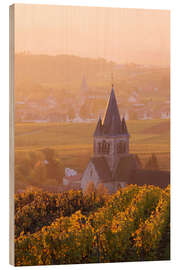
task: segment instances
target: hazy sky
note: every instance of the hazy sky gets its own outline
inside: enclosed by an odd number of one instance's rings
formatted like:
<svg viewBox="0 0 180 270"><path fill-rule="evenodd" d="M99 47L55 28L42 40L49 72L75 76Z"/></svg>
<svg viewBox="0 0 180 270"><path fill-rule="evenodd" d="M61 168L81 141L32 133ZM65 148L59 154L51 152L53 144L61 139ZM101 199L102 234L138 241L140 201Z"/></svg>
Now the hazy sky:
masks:
<svg viewBox="0 0 180 270"><path fill-rule="evenodd" d="M121 63L133 62L142 64L165 65L169 65L170 59L170 12L166 10L145 10L112 8L80 7L70 7L43 5L29 5L17 4L15 7L15 48L16 52L27 51L37 54L41 53L46 54L71 54L86 57L91 57L96 58L101 57Z"/></svg>

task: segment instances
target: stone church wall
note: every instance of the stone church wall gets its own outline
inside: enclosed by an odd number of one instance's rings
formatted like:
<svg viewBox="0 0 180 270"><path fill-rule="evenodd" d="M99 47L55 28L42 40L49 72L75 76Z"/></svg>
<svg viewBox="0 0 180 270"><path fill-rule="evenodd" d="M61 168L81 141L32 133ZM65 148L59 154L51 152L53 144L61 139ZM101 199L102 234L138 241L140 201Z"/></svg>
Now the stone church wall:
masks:
<svg viewBox="0 0 180 270"><path fill-rule="evenodd" d="M83 191L85 191L89 183L89 182L93 182L96 188L98 186L99 182L99 177L94 166L92 162L89 162L89 163L86 168L82 177L81 182L81 187Z"/></svg>

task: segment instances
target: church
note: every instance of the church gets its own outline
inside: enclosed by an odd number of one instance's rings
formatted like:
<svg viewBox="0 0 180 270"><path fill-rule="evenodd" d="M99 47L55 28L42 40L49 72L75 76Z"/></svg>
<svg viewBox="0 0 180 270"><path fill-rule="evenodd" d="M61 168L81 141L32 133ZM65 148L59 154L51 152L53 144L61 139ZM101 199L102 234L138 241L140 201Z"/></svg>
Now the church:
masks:
<svg viewBox="0 0 180 270"><path fill-rule="evenodd" d="M117 189L121 187L125 187L128 182L133 171L140 169L140 162L137 156L129 153L129 144L130 134L129 134L125 119L123 116L121 119L117 103L114 89L112 84L112 88L105 116L103 121L99 118L94 134L93 151L93 155L88 164L82 176L81 181L81 189L85 191L89 183L93 181L95 188L100 184L104 185L110 193L116 192Z"/></svg>

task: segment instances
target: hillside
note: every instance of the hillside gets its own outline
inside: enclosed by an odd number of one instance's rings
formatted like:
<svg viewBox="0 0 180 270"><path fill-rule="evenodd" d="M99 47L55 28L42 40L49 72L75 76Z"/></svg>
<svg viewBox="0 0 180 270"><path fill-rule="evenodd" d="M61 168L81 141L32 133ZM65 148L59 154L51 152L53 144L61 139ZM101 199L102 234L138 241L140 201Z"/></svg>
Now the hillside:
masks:
<svg viewBox="0 0 180 270"><path fill-rule="evenodd" d="M156 87L165 95L168 94L170 84L169 83L169 68L160 68L148 66L142 66L134 64L122 65L120 67L116 63L107 61L101 58L97 59L88 58L84 58L76 56L60 55L55 56L22 54L15 54L15 68L16 72L15 75L16 91L24 84L26 86L30 85L34 86L39 85L51 88L56 88L61 87L67 88L70 92L79 87L83 76L86 75L90 88L97 86L102 91L101 87L108 86L112 80L112 73L113 71L114 80L119 90L119 86L124 87L128 87L130 92L139 87L143 89L144 87L150 90L151 88Z"/></svg>
<svg viewBox="0 0 180 270"><path fill-rule="evenodd" d="M61 121L65 114L73 118L76 113L80 113L80 116L86 118L93 118L104 111L108 99L112 81L112 73L117 98L120 110L123 113L129 111L129 117L132 118L131 111L141 114L145 112L153 114L153 118L160 118L160 112L169 112L170 80L170 72L169 68L164 68L131 64L121 65L101 59L82 58L77 56L59 55L55 56L41 55L17 54L15 57L15 81L16 121L21 121L42 119L57 122ZM84 76L88 88L84 90L82 82ZM137 107L140 103L144 107Z"/></svg>

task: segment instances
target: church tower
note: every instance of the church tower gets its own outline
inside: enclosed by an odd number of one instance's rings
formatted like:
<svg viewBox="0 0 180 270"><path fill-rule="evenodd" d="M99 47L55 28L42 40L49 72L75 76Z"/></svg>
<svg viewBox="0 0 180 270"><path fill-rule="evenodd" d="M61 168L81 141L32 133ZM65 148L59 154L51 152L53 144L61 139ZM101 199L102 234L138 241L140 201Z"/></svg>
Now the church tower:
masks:
<svg viewBox="0 0 180 270"><path fill-rule="evenodd" d="M127 129L126 122L124 117L121 119L119 112L115 95L113 86L112 84L112 88L107 108L105 116L103 121L99 118L94 134L94 157L105 157L107 161L113 177L116 168L121 157L129 154L129 134Z"/></svg>

